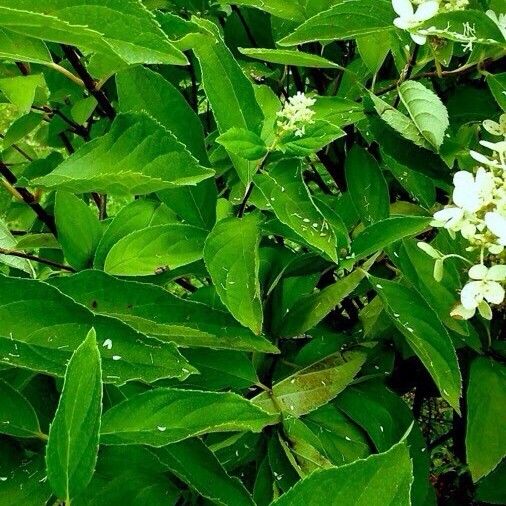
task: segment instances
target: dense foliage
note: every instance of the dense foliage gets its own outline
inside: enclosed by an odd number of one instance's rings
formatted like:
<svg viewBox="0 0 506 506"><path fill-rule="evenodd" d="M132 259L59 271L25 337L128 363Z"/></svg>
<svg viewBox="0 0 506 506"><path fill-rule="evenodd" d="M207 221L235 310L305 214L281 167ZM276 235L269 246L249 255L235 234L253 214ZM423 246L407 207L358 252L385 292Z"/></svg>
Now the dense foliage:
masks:
<svg viewBox="0 0 506 506"><path fill-rule="evenodd" d="M506 503L506 310L506 1L493 0L0 0L0 505L180 505L184 504L259 505L406 505Z"/></svg>

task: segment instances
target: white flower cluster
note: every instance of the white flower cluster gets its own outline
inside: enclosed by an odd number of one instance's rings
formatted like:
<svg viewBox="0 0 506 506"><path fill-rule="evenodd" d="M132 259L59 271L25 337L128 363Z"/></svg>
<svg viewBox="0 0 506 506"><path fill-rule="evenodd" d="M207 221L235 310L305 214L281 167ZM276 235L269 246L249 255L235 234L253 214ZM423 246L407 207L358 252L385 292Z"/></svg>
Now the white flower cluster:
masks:
<svg viewBox="0 0 506 506"><path fill-rule="evenodd" d="M480 141L480 144L492 151L492 156L486 156L472 150L470 155L481 164L474 173L459 170L454 177L453 204L435 213L432 225L436 227L445 227L454 238L458 232L469 242L468 252L479 252L480 262L469 270L469 281L461 291L461 303L452 311L453 316L467 319L473 317L477 309L483 317L490 319L492 314L489 304L502 304L505 298L506 270L505 262L506 258L506 113L501 116L499 123L488 120L483 123L486 132L502 138L497 142ZM435 276L440 277L436 272L441 270L445 257L428 245L419 246L436 259Z"/></svg>
<svg viewBox="0 0 506 506"><path fill-rule="evenodd" d="M313 117L315 113L311 108L315 103L315 100L307 96L301 92L297 92L297 94L291 97L289 97L282 110L277 113L279 118L277 125L282 133L293 132L298 137L302 137L305 133L305 126L314 123Z"/></svg>

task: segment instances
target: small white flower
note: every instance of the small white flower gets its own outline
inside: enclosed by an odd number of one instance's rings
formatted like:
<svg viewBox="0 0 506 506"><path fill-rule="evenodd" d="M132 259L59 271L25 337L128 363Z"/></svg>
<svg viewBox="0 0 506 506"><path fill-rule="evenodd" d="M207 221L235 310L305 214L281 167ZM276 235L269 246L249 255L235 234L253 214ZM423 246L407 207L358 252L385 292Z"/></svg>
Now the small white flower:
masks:
<svg viewBox="0 0 506 506"><path fill-rule="evenodd" d="M500 30L504 38L506 39L506 13L500 13L498 16L493 10L489 10L485 12L487 16L494 21Z"/></svg>
<svg viewBox="0 0 506 506"><path fill-rule="evenodd" d="M502 215L497 212L488 212L485 216L485 222L488 228L494 235L498 237L497 243L501 246L506 246L506 217Z"/></svg>
<svg viewBox="0 0 506 506"><path fill-rule="evenodd" d="M429 0L421 3L415 11L410 0L392 0L392 4L394 11L399 15L394 21L394 25L401 29L410 31L411 39L417 44L421 45L425 44L427 38L425 35L417 34L415 28L423 22L431 18L436 15L439 9L439 2L435 0Z"/></svg>
<svg viewBox="0 0 506 506"><path fill-rule="evenodd" d="M472 266L469 272L469 276L473 281L468 282L461 291L461 302L463 307L470 311L479 307L481 303L485 301L491 304L501 304L505 296L505 291L500 283L506 280L506 265L495 265L489 268L482 264Z"/></svg>
<svg viewBox="0 0 506 506"><path fill-rule="evenodd" d="M279 119L277 125L284 132L292 132L298 137L302 137L305 133L305 126L314 123L313 117L315 113L311 108L316 102L313 98L307 97L304 93L298 92L293 97L289 97L282 110L277 113Z"/></svg>
<svg viewBox="0 0 506 506"><path fill-rule="evenodd" d="M455 187L453 194L453 201L459 207L471 213L475 212L486 204L491 200L493 191L495 187L495 183L493 174L480 167L475 176L466 171L458 171L454 176L453 180Z"/></svg>

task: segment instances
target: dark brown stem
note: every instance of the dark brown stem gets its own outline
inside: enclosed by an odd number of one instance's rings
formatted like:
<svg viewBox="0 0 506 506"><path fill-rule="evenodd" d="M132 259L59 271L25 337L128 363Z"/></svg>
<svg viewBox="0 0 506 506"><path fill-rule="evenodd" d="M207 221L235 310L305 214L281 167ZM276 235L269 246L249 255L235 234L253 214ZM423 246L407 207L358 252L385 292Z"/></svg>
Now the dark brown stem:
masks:
<svg viewBox="0 0 506 506"><path fill-rule="evenodd" d="M70 266L63 264L44 258L34 255L16 251L0 248L0 254L10 256L21 258L33 261L73 273L77 271Z"/></svg>
<svg viewBox="0 0 506 506"><path fill-rule="evenodd" d="M61 44L61 46L65 55L77 74L82 80L87 90L97 101L100 108L107 117L113 120L116 114L111 103L103 91L97 88L95 81L83 65L79 56L73 47Z"/></svg>
<svg viewBox="0 0 506 506"><path fill-rule="evenodd" d="M238 210L237 215L238 218L242 218L244 214L249 199L253 190L254 186L253 182L251 182L247 185L245 193L241 202Z"/></svg>
<svg viewBox="0 0 506 506"><path fill-rule="evenodd" d="M51 232L56 236L57 232L54 217L48 214L37 201L33 194L25 188L15 186L17 182L17 178L4 163L0 160L0 173L10 185L14 186L17 192L26 204L30 206L37 216L40 221L44 223Z"/></svg>

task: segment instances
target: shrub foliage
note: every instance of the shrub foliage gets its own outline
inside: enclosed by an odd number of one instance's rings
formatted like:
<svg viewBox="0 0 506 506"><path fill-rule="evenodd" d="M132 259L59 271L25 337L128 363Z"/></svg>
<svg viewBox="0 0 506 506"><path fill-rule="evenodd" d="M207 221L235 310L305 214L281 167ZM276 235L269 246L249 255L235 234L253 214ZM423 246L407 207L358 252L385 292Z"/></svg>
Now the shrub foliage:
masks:
<svg viewBox="0 0 506 506"><path fill-rule="evenodd" d="M506 405L505 291L506 277L506 5L499 0L0 0L0 99L1 103L0 213L0 505L140 505L151 504L292 505L405 505L505 503Z"/></svg>

